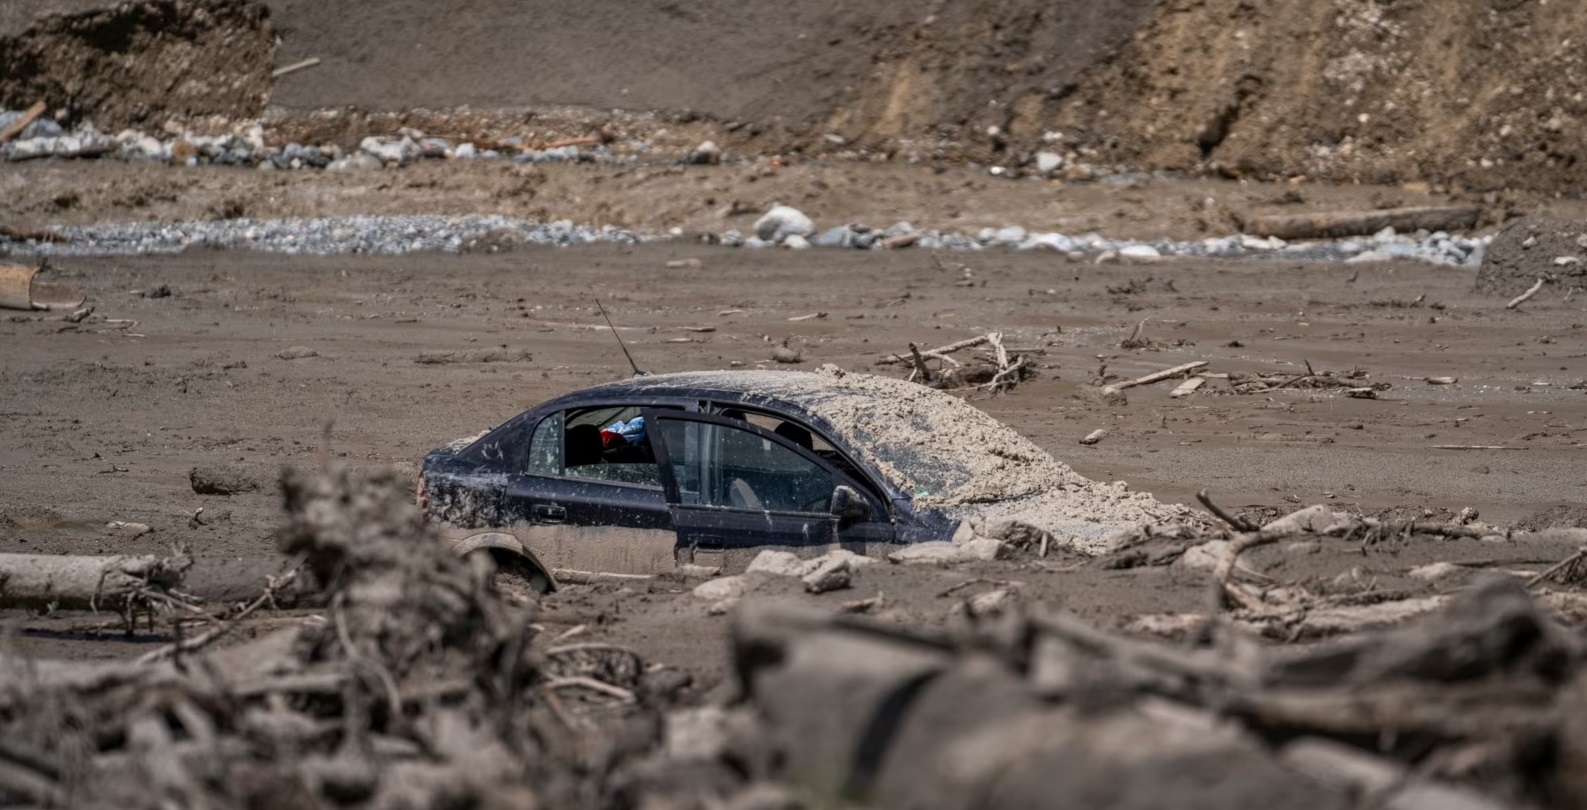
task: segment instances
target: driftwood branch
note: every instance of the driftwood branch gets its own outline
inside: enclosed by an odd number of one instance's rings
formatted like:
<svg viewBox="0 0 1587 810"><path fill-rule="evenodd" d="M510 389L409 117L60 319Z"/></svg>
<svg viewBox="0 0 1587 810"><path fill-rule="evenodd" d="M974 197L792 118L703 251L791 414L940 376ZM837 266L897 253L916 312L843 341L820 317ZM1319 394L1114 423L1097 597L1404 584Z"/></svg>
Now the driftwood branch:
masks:
<svg viewBox="0 0 1587 810"><path fill-rule="evenodd" d="M1208 361L1196 361L1156 372L1131 380L1123 381L1104 386L1103 394L1114 393L1126 389L1150 384L1182 375L1204 368L1208 365Z"/></svg>
<svg viewBox="0 0 1587 810"><path fill-rule="evenodd" d="M1258 527L1225 511L1212 501L1206 489L1201 489L1196 494L1197 500L1210 512L1235 530L1243 532L1257 531Z"/></svg>
<svg viewBox="0 0 1587 810"><path fill-rule="evenodd" d="M38 101L30 107L17 119L0 131L0 146L13 139L42 115L46 108L45 102Z"/></svg>
<svg viewBox="0 0 1587 810"><path fill-rule="evenodd" d="M0 608L18 608L34 610L123 610L153 598L175 595L192 561L185 556L73 556L0 554Z"/></svg>
<svg viewBox="0 0 1587 810"><path fill-rule="evenodd" d="M1540 276L1535 283L1527 290L1507 303L1506 309L1514 309L1526 302L1536 295L1542 288L1547 280Z"/></svg>
<svg viewBox="0 0 1587 810"><path fill-rule="evenodd" d="M1388 227L1400 232L1468 230L1476 225L1483 211L1480 206L1455 206L1451 207L1413 207L1368 211L1352 211L1258 216L1247 218L1242 224L1243 231L1251 235L1289 240L1320 239L1374 234Z"/></svg>

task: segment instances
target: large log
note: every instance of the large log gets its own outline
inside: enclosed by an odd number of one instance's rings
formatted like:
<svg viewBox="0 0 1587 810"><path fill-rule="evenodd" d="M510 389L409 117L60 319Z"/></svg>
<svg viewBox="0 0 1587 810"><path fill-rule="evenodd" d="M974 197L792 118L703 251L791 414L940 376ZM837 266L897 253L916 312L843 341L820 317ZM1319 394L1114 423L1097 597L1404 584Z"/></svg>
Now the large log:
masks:
<svg viewBox="0 0 1587 810"><path fill-rule="evenodd" d="M1242 224L1244 233L1265 237L1276 237L1287 240L1318 239L1370 235L1391 227L1399 232L1467 230L1476 226L1482 212L1481 206L1451 206L1447 207L1417 207L1364 211L1352 211L1256 216L1245 219Z"/></svg>
<svg viewBox="0 0 1587 810"><path fill-rule="evenodd" d="M28 310L71 310L80 306L87 298L81 291L66 285L48 283L38 278L43 268L0 264L0 308Z"/></svg>
<svg viewBox="0 0 1587 810"><path fill-rule="evenodd" d="M192 561L184 556L73 556L0 554L0 608L91 610L96 609L122 610L142 595L168 593L180 585Z"/></svg>

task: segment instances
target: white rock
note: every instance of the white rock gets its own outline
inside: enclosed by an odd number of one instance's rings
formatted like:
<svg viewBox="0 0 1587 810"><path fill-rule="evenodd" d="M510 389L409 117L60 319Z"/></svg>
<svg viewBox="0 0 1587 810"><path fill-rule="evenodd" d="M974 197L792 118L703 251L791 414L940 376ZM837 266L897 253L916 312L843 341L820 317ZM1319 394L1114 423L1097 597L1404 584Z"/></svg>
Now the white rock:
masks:
<svg viewBox="0 0 1587 810"><path fill-rule="evenodd" d="M1048 175L1062 167L1063 163L1063 157L1057 153L1044 151L1038 152L1035 156L1035 162L1037 171L1044 175Z"/></svg>
<svg viewBox="0 0 1587 810"><path fill-rule="evenodd" d="M1137 259L1156 259L1161 258L1162 254L1156 248L1149 245L1132 245L1123 247L1118 251L1121 257Z"/></svg>
<svg viewBox="0 0 1587 810"><path fill-rule="evenodd" d="M1002 541L986 537L977 537L969 542L959 546L960 553L966 559L988 561L997 559L1002 556L1006 547Z"/></svg>
<svg viewBox="0 0 1587 810"><path fill-rule="evenodd" d="M743 575L738 575L709 580L695 587L692 592L694 596L714 603L741 598L749 589L749 583Z"/></svg>
<svg viewBox="0 0 1587 810"><path fill-rule="evenodd" d="M790 236L810 237L815 231L814 222L802 212L789 206L777 205L772 208L753 225L754 234L760 239L774 243L781 242Z"/></svg>
<svg viewBox="0 0 1587 810"><path fill-rule="evenodd" d="M453 157L457 159L470 159L476 157L478 153L477 147L473 143L465 142L457 146L453 152Z"/></svg>
<svg viewBox="0 0 1587 810"><path fill-rule="evenodd" d="M1415 568L1408 572L1409 577L1430 582L1444 579L1462 572L1461 566L1450 562L1444 561Z"/></svg>
<svg viewBox="0 0 1587 810"><path fill-rule="evenodd" d="M106 528L113 531L127 534L135 537L152 532L154 530L149 525L141 523L120 521L111 521L106 524Z"/></svg>
<svg viewBox="0 0 1587 810"><path fill-rule="evenodd" d="M808 572L807 561L801 559L796 555L790 552L767 550L759 553L746 568L746 573L760 572L780 576L799 577L804 575Z"/></svg>
<svg viewBox="0 0 1587 810"><path fill-rule="evenodd" d="M406 164L418 158L422 153L421 147L410 138L405 137L398 141L392 141L369 135L360 142L360 151L387 163Z"/></svg>
<svg viewBox="0 0 1587 810"><path fill-rule="evenodd" d="M997 230L991 240L993 244L1012 247L1017 247L1025 241L1027 233L1024 228L1016 225L1007 227Z"/></svg>
<svg viewBox="0 0 1587 810"><path fill-rule="evenodd" d="M797 234L793 234L786 237L782 242L782 247L793 250L798 250L809 249L811 246L810 242L803 236Z"/></svg>
<svg viewBox="0 0 1587 810"><path fill-rule="evenodd" d="M1028 250L1047 249L1066 254L1076 249L1077 245L1073 240L1061 233L1044 233L1031 236L1018 247L1022 250Z"/></svg>
<svg viewBox="0 0 1587 810"><path fill-rule="evenodd" d="M852 574L849 560L841 557L827 558L815 569L803 577L802 581L806 591L812 594L820 594L850 587Z"/></svg>
<svg viewBox="0 0 1587 810"><path fill-rule="evenodd" d="M373 155L360 151L334 161L327 165L327 170L334 171L367 171L380 170L384 165L381 159ZM269 165L267 161L262 165Z"/></svg>

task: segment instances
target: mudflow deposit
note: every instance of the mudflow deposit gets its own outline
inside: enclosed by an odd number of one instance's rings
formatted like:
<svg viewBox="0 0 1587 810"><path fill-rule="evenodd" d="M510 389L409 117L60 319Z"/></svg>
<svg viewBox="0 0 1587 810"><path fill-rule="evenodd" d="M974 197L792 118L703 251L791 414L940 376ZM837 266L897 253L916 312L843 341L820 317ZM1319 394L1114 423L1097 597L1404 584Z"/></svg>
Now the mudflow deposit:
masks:
<svg viewBox="0 0 1587 810"><path fill-rule="evenodd" d="M534 2L35 0L0 7L0 807L1196 808L1573 808L1587 806L1587 407L1586 7L1555 0L1140 0L982 3ZM943 498L974 507L953 540L865 557L826 548L761 552L742 573L687 567L638 578L574 573L544 596L485 559L455 557L415 504L420 459L551 397L631 374L613 331L648 372L747 370L765 391L845 380L833 390L885 392L883 421L853 411L839 420L885 444L972 450L986 465ZM1030 440L940 406L958 396Z"/></svg>

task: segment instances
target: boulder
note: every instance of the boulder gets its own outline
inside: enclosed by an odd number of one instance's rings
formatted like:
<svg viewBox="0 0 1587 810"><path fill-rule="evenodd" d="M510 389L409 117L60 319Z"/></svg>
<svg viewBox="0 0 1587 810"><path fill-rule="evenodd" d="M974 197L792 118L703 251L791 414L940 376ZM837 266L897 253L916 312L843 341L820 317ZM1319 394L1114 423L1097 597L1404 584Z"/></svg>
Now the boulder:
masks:
<svg viewBox="0 0 1587 810"><path fill-rule="evenodd" d="M791 236L810 237L815 231L814 222L802 212L789 206L777 205L772 208L755 223L753 229L756 237L766 242L779 243Z"/></svg>

